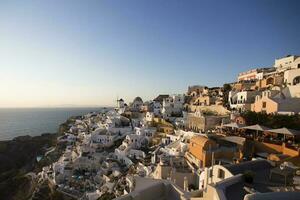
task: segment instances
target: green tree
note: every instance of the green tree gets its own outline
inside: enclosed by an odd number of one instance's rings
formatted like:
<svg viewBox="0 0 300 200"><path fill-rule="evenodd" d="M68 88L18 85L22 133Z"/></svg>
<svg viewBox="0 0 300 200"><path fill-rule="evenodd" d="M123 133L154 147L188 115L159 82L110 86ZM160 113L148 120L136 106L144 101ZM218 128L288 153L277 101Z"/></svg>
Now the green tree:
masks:
<svg viewBox="0 0 300 200"><path fill-rule="evenodd" d="M266 126L270 128L280 128L284 127L297 130L300 130L300 115L290 115L292 116L286 115L270 114L262 113L258 113L250 111L248 111L243 113L242 112L241 116L244 117L247 125L251 125L258 124Z"/></svg>

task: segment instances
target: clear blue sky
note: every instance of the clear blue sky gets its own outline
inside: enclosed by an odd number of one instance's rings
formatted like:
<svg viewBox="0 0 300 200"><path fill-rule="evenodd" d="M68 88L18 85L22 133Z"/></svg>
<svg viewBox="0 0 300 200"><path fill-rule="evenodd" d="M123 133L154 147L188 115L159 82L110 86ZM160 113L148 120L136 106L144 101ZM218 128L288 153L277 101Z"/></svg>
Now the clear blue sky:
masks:
<svg viewBox="0 0 300 200"><path fill-rule="evenodd" d="M235 81L237 73L251 68L273 65L274 59L290 54L300 54L300 1L263 0L251 1L185 1L153 0L117 1L113 0L101 1L53 1L4 1L0 0L0 107L80 105L113 105L117 96L129 101L138 95L145 99L151 99L160 93L183 93L190 84L201 84L211 86L219 86L226 82Z"/></svg>

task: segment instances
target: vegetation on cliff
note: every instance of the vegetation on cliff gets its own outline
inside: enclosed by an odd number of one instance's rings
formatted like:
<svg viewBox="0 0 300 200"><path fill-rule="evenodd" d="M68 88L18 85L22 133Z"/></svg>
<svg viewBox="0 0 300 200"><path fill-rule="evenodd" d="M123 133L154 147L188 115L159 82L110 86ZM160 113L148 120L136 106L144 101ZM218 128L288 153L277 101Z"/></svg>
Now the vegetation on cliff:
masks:
<svg viewBox="0 0 300 200"><path fill-rule="evenodd" d="M297 130L300 130L300 115L282 115L274 114L258 113L250 111L246 112L243 112L241 116L245 118L246 122L247 125L251 125L258 124L263 125L267 127L274 128L280 128L284 127Z"/></svg>

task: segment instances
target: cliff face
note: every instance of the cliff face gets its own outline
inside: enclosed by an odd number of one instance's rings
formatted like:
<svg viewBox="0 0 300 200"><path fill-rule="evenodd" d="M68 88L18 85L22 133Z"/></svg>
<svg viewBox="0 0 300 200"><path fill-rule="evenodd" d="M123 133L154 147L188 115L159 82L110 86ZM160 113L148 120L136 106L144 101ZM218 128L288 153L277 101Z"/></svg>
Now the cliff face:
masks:
<svg viewBox="0 0 300 200"><path fill-rule="evenodd" d="M63 197L54 190L50 190L47 183L38 184L37 181L32 177L25 174L32 172L37 173L41 171L43 167L52 163L58 159L65 148L65 143L57 143L57 137L61 135L69 129L68 124L76 119L76 117L71 117L64 123L59 126L58 133L52 134L43 134L40 136L30 137L32 136L21 136L9 141L0 141L0 199L11 200L23 200L31 198L34 192L33 198L39 198L41 194L45 200L50 199L67 199L69 198ZM38 162L36 161L37 156L44 155L45 153L51 147L55 147L54 151L48 154Z"/></svg>
<svg viewBox="0 0 300 200"><path fill-rule="evenodd" d="M1 161L0 170L0 174L8 170L17 169L21 169L25 171L28 171L33 169L37 154L38 155L42 155L46 148L55 145L57 134L42 134L44 135L34 137L26 136L18 137L10 141L4 141L0 142L0 163Z"/></svg>
<svg viewBox="0 0 300 200"><path fill-rule="evenodd" d="M42 134L44 135L34 137L26 136L18 137L10 141L0 141L0 195L2 199L15 199L14 196L19 195L25 199L28 194L21 191L30 191L30 187L31 181L29 178L24 176L27 172L34 171L37 166L36 156L42 155L48 147L55 145L56 141L57 134ZM20 199L20 197L17 198Z"/></svg>

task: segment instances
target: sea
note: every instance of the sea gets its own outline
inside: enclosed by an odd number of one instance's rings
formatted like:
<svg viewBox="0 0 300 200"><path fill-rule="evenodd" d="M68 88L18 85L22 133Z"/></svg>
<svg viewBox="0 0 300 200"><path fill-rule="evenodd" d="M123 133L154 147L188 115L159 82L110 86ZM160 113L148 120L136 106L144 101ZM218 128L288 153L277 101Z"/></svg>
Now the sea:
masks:
<svg viewBox="0 0 300 200"><path fill-rule="evenodd" d="M104 107L98 107L96 108L0 108L0 141L6 140L10 140L18 136L22 136L26 135L35 136L40 135L43 133L53 133L57 132L60 124L66 121L69 117L73 116L77 116L86 114L90 112L100 112Z"/></svg>

